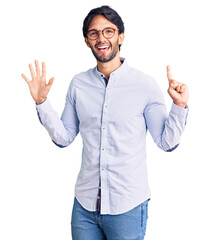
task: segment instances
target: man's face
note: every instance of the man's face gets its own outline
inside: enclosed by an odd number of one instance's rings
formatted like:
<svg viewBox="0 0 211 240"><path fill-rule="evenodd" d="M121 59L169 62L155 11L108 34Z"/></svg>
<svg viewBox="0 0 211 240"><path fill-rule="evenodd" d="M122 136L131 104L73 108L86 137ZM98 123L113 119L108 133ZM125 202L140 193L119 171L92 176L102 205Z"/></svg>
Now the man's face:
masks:
<svg viewBox="0 0 211 240"><path fill-rule="evenodd" d="M119 34L116 30L115 33L113 37L109 39L105 38L102 33L102 32L99 33L99 37L95 40L91 40L85 37L85 41L88 47L90 47L97 61L102 62L107 62L113 60L119 52L119 44L122 44L124 37L124 33ZM107 18L101 15L96 15L91 21L89 25L88 31L91 30L102 30L108 27L112 28L117 29L117 26L109 21ZM101 48L105 46L108 46L108 48L104 49Z"/></svg>

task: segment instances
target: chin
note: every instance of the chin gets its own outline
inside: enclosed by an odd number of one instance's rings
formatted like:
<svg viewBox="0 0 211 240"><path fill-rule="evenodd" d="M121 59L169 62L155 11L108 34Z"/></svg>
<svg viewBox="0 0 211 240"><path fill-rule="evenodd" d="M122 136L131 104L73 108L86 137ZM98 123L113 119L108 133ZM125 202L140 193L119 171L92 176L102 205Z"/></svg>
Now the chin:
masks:
<svg viewBox="0 0 211 240"><path fill-rule="evenodd" d="M93 52L94 55L97 61L104 63L108 62L115 58L117 54L118 53L114 52L110 55L108 56L101 56L101 57L97 55L97 54Z"/></svg>

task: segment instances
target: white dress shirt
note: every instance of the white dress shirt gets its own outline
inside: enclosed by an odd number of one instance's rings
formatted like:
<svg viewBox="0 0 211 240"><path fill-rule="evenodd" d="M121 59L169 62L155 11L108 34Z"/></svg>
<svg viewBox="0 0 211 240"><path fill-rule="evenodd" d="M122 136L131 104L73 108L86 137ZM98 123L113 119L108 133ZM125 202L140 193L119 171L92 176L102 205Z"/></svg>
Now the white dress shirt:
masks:
<svg viewBox="0 0 211 240"><path fill-rule="evenodd" d="M124 58L120 58L123 64L111 74L107 86L104 79L105 77L96 67L76 75L70 83L66 98L66 103L61 118L57 114L52 107L48 99L43 104L35 105L41 122L48 132L51 138L56 145L60 147L65 147L72 143L79 131L83 141L81 169L80 170L75 187L75 195L80 204L86 209L90 211L96 211L96 206L99 187L101 184L101 214L109 214L114 215L124 213L128 211L150 198L150 189L148 184L148 180L146 162L146 135L148 129L156 145L165 151L173 151L179 144L180 138L185 126L188 113L188 106L184 109L176 106L173 102L169 115L167 115L163 96L159 87L154 79L140 71L129 66Z"/></svg>

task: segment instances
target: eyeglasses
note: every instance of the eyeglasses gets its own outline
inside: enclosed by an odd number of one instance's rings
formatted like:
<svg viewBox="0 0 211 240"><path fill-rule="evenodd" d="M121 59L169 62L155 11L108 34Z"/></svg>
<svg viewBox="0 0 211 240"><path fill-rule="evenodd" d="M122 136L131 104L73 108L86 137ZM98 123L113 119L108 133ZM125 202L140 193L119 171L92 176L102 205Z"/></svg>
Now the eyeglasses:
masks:
<svg viewBox="0 0 211 240"><path fill-rule="evenodd" d="M117 32L119 29L110 28L106 28L102 30L97 31L99 30L89 30L86 34L88 38L88 39L92 40L96 40L99 36L99 32L103 31L102 32L103 36L108 39L112 38L114 35L116 30Z"/></svg>

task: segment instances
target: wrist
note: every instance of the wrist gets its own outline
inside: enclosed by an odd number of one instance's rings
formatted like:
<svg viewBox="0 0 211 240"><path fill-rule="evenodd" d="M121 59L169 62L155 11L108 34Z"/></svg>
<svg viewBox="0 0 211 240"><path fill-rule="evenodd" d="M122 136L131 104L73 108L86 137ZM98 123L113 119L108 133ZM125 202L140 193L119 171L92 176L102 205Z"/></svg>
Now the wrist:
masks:
<svg viewBox="0 0 211 240"><path fill-rule="evenodd" d="M41 100L35 101L37 105L41 104L45 102L47 98Z"/></svg>
<svg viewBox="0 0 211 240"><path fill-rule="evenodd" d="M184 108L188 105L183 103L178 103L174 102L174 104L181 108Z"/></svg>

